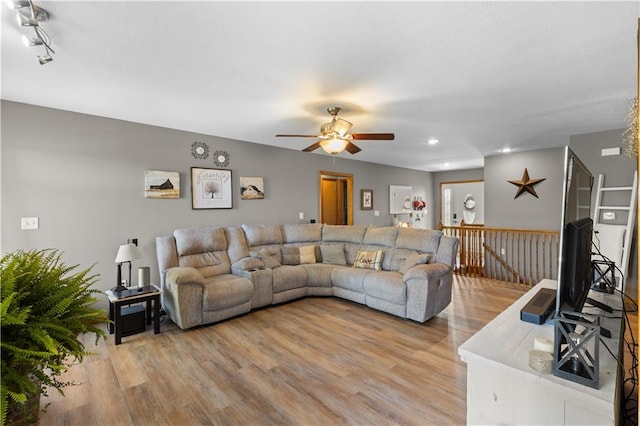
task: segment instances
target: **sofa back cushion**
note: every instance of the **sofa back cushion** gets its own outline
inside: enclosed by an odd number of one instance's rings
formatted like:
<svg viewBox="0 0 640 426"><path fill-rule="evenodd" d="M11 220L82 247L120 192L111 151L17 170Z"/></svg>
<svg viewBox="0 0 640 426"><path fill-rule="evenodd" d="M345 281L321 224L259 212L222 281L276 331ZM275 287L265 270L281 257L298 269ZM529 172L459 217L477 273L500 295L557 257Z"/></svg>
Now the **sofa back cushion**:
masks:
<svg viewBox="0 0 640 426"><path fill-rule="evenodd" d="M195 228L179 229L174 231L174 235L178 257L178 265L197 268L204 277L209 277L223 274L227 274L231 271L229 258L227 252L227 239L223 228L219 227L205 227L201 228Z"/></svg>
<svg viewBox="0 0 640 426"><path fill-rule="evenodd" d="M383 270L392 270L392 255L398 233L398 227L381 227L369 226L366 230L361 248L362 250L373 251L382 251L381 263L380 265Z"/></svg>
<svg viewBox="0 0 640 426"><path fill-rule="evenodd" d="M245 234L247 243L250 248L268 245L281 245L283 241L281 225L277 224L250 224L252 225L243 224L242 227Z"/></svg>
<svg viewBox="0 0 640 426"><path fill-rule="evenodd" d="M443 235L441 231L410 228L398 228L398 234L392 256L391 255L390 269L395 270L405 270L409 268L405 261L415 255L428 254L425 264L435 262L437 252L439 248L440 240Z"/></svg>
<svg viewBox="0 0 640 426"><path fill-rule="evenodd" d="M243 224L242 228L245 234L246 240L251 257L261 257L264 255L270 255L279 264L283 263L280 251L283 242L281 225L277 224L250 224L252 225ZM274 263L270 261L268 263Z"/></svg>
<svg viewBox="0 0 640 426"><path fill-rule="evenodd" d="M329 243L333 242L344 243L344 247L347 264L352 265L356 258L357 251L360 249L365 233L368 227L367 225L323 225L322 238L323 243Z"/></svg>
<svg viewBox="0 0 640 426"><path fill-rule="evenodd" d="M322 238L322 224L315 223L313 224L288 224L282 225L282 235L284 243L292 243L319 242Z"/></svg>
<svg viewBox="0 0 640 426"><path fill-rule="evenodd" d="M225 228L225 231L228 243L228 247L227 251L232 264L236 262L241 259L245 258L249 256L249 248L245 237L244 230L239 226L234 227L229 227Z"/></svg>
<svg viewBox="0 0 640 426"><path fill-rule="evenodd" d="M437 253L439 247L440 239L443 235L441 231L411 228L398 228L398 234L395 246L397 248L403 248L426 253Z"/></svg>

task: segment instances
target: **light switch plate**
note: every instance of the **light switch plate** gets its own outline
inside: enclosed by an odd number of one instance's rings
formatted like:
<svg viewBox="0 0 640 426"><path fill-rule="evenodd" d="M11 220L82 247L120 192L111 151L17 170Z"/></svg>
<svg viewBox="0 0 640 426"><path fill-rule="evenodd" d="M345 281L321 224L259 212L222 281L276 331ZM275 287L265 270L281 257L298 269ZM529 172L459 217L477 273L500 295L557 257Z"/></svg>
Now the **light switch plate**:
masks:
<svg viewBox="0 0 640 426"><path fill-rule="evenodd" d="M374 216L380 216L380 211L376 210L374 212Z"/></svg>
<svg viewBox="0 0 640 426"><path fill-rule="evenodd" d="M39 229L39 218L37 217L22 217L21 220L21 229L24 230L35 229Z"/></svg>
<svg viewBox="0 0 640 426"><path fill-rule="evenodd" d="M616 219L616 215L615 212L603 212L603 220L614 220Z"/></svg>
<svg viewBox="0 0 640 426"><path fill-rule="evenodd" d="M302 220L304 219L304 214L303 212L299 212L299 219Z"/></svg>

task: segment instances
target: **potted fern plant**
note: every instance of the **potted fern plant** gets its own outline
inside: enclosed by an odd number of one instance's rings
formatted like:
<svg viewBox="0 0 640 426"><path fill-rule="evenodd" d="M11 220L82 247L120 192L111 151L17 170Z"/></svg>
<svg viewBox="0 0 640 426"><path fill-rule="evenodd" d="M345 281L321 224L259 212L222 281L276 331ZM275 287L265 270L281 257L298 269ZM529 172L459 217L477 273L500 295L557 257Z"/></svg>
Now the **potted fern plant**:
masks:
<svg viewBox="0 0 640 426"><path fill-rule="evenodd" d="M81 362L85 356L90 354L78 337L84 333L94 333L97 345L100 338L106 338L105 330L99 326L107 320L106 311L95 307L97 289L91 288L99 276L91 273L92 267L77 272L78 265L72 266L65 265L61 259L62 254L54 249L24 251L20 250L4 255L0 261L0 284L1 302L0 306L1 348L1 403L2 425L19 423L36 424L40 412L39 399L41 395L47 395L48 388L54 388L63 393L62 388L74 383L61 381L61 375L75 362Z"/></svg>

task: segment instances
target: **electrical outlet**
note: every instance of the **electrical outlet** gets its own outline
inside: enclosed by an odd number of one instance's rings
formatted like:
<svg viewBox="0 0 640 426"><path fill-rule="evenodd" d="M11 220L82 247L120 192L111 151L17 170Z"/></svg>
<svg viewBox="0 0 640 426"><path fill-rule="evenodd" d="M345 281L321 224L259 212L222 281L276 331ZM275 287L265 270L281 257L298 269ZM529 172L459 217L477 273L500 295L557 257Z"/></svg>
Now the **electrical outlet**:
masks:
<svg viewBox="0 0 640 426"><path fill-rule="evenodd" d="M22 217L21 220L21 230L39 229L39 218L37 217Z"/></svg>
<svg viewBox="0 0 640 426"><path fill-rule="evenodd" d="M614 220L616 219L616 215L615 212L603 212L603 220Z"/></svg>
<svg viewBox="0 0 640 426"><path fill-rule="evenodd" d="M379 210L375 210L374 212L374 216L380 216L380 212Z"/></svg>
<svg viewBox="0 0 640 426"><path fill-rule="evenodd" d="M299 219L302 220L304 219L304 214L303 212L299 212Z"/></svg>
<svg viewBox="0 0 640 426"><path fill-rule="evenodd" d="M506 255L506 251L505 248L501 248L500 253L501 251L501 256L505 256Z"/></svg>

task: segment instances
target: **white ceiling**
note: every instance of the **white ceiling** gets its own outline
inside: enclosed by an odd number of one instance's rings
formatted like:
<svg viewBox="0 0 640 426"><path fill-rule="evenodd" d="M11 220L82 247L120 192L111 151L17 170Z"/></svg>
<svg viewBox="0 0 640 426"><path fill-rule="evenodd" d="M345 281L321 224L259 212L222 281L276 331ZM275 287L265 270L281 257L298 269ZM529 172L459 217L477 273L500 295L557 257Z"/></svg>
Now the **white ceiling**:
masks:
<svg viewBox="0 0 640 426"><path fill-rule="evenodd" d="M299 150L315 140L274 138L277 133L318 133L321 123L328 121L327 106L343 106L342 117L354 123L352 132L395 132L396 141L357 141L363 151L349 158L428 171L482 167L484 156L496 154L503 147L526 150L567 145L570 135L625 127L630 100L636 94L636 39L640 2L144 2L34 1L51 13L51 20L41 25L50 34L56 54L52 63L42 66L34 59L41 49L24 47L19 38L29 30L16 26L15 13L2 4L2 99L103 116ZM425 143L432 137L441 140L435 147Z"/></svg>

